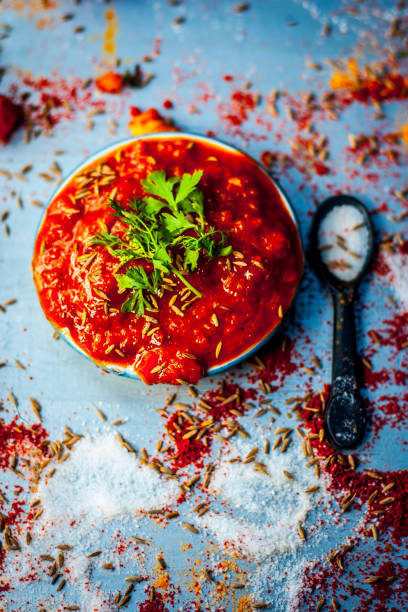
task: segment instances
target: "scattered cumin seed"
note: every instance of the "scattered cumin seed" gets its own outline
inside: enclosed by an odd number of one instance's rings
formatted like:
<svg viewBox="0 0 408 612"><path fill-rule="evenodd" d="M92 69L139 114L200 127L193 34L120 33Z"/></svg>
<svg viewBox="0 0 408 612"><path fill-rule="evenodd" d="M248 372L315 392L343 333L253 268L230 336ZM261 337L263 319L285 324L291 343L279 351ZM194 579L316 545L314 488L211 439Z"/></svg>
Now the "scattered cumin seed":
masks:
<svg viewBox="0 0 408 612"><path fill-rule="evenodd" d="M30 403L30 407L32 411L36 417L40 422L42 421L41 412L41 407L38 401L31 397L29 399Z"/></svg>
<svg viewBox="0 0 408 612"><path fill-rule="evenodd" d="M179 516L179 512L177 511L173 511L164 515L164 518L169 519L175 518Z"/></svg>
<svg viewBox="0 0 408 612"><path fill-rule="evenodd" d="M107 570L114 570L114 566L112 562L109 562L102 564L102 568L106 569Z"/></svg>
<svg viewBox="0 0 408 612"><path fill-rule="evenodd" d="M388 505L394 502L396 497L390 496L378 501L379 505Z"/></svg>
<svg viewBox="0 0 408 612"><path fill-rule="evenodd" d="M15 407L19 406L18 405L18 401L16 397L12 391L10 389L7 394L7 401L13 405Z"/></svg>
<svg viewBox="0 0 408 612"><path fill-rule="evenodd" d="M57 559L57 565L60 569L64 564L64 555L62 551L61 550L58 554Z"/></svg>
<svg viewBox="0 0 408 612"><path fill-rule="evenodd" d="M132 539L136 542L140 544L146 545L150 545L150 542L144 539L140 538L136 536L132 536Z"/></svg>
<svg viewBox="0 0 408 612"><path fill-rule="evenodd" d="M372 471L366 471L367 476L371 476L370 477L375 479L382 480L383 478L382 476Z"/></svg>
<svg viewBox="0 0 408 612"><path fill-rule="evenodd" d="M316 485L317 486L307 487L309 488L305 489L305 493L313 493L319 490L320 488L320 486Z"/></svg>
<svg viewBox="0 0 408 612"><path fill-rule="evenodd" d="M300 538L304 541L306 541L306 536L301 524L299 523L298 522L297 529L298 533Z"/></svg>
<svg viewBox="0 0 408 612"><path fill-rule="evenodd" d="M91 405L94 409L97 414L102 421L105 422L107 419L106 415L98 408L94 405L92 403Z"/></svg>
<svg viewBox="0 0 408 612"><path fill-rule="evenodd" d="M146 579L145 578L141 576L131 575L132 576L128 576L123 579L127 582L134 583L139 583Z"/></svg>
<svg viewBox="0 0 408 612"><path fill-rule="evenodd" d="M250 4L247 2L241 2L234 6L234 12L239 13L241 13L248 10L250 8Z"/></svg>
<svg viewBox="0 0 408 612"><path fill-rule="evenodd" d="M196 534L199 533L199 530L193 525L184 521L182 521L182 525L188 530L191 532Z"/></svg>
<svg viewBox="0 0 408 612"><path fill-rule="evenodd" d="M272 450L276 450L280 445L282 441L282 437L280 435L275 441L273 445Z"/></svg>
<svg viewBox="0 0 408 612"><path fill-rule="evenodd" d="M395 487L395 482L392 482L390 483L384 487L383 488L381 492L384 493L388 492L390 490Z"/></svg>
<svg viewBox="0 0 408 612"><path fill-rule="evenodd" d="M93 558L98 556L103 552L100 550L96 550L98 551L95 551L87 555L87 558Z"/></svg>

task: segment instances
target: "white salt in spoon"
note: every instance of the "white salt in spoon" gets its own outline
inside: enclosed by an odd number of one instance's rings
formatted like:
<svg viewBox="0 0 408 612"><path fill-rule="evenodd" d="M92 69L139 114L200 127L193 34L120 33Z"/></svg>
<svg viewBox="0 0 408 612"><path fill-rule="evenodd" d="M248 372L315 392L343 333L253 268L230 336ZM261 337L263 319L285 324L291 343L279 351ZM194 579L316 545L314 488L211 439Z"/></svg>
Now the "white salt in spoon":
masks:
<svg viewBox="0 0 408 612"><path fill-rule="evenodd" d="M333 446L341 450L351 449L360 443L364 434L366 419L359 392L356 373L356 345L355 341L354 304L355 289L366 271L372 257L374 248L374 235L372 223L368 212L362 203L351 196L343 195L332 197L323 202L317 210L312 225L310 241L310 253L312 262L319 274L329 286L333 297L334 309L332 380L331 394L325 412L325 425L327 437Z"/></svg>

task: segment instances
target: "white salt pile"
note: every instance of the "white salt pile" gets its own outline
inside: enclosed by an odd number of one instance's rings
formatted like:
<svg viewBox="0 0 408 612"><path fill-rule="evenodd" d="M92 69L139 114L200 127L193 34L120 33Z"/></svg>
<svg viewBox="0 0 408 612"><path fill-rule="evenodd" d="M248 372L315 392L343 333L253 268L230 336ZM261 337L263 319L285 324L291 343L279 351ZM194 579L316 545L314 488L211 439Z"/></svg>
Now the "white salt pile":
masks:
<svg viewBox="0 0 408 612"><path fill-rule="evenodd" d="M136 512L171 506L179 494L177 482L160 477L155 471L139 462L135 454L127 451L118 441L112 432L95 438L87 435L78 442L69 459L59 465L54 475L47 483L43 481L39 484L37 496L40 498L44 512L41 518L46 521L57 517L66 516L76 520L83 517L96 522L116 515L133 516Z"/></svg>
<svg viewBox="0 0 408 612"><path fill-rule="evenodd" d="M213 532L218 542L260 559L274 553L280 553L295 549L302 543L298 533L298 524L303 522L312 506L321 496L321 492L305 493L306 489L320 484L313 471L305 469L297 444L292 444L286 452L263 456L257 460L265 464L268 475L255 471L252 463L246 464L240 462L230 463L230 459L239 455L243 460L252 447L241 441L225 456L215 471L211 483L212 490L220 500L227 503L219 513L209 512L202 517L201 524ZM294 479L284 474L284 470ZM234 511L232 516L228 506Z"/></svg>
<svg viewBox="0 0 408 612"><path fill-rule="evenodd" d="M336 206L325 216L320 225L318 236L318 244L321 254L322 260L334 275L341 280L350 281L357 277L363 267L367 253L369 237L369 232L364 222L364 218L359 209L351 205L344 205Z"/></svg>
<svg viewBox="0 0 408 612"><path fill-rule="evenodd" d="M408 310L408 254L398 253L392 253L388 251L384 251L383 256L386 264L390 271L389 274L389 284L404 312Z"/></svg>

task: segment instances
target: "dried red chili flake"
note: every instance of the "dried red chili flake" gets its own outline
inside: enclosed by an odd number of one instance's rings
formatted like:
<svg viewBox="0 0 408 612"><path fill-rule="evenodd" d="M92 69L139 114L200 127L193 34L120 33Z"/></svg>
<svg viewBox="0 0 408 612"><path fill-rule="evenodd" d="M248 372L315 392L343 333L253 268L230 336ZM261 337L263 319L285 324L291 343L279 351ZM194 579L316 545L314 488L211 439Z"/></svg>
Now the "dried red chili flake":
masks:
<svg viewBox="0 0 408 612"><path fill-rule="evenodd" d="M27 428L23 423L17 421L17 416L10 423L6 423L0 418L0 469L6 470L9 466L11 456L23 455L31 448L36 448L41 450L46 457L47 449L43 444L48 438L48 434L46 430L38 424L34 424Z"/></svg>
<svg viewBox="0 0 408 612"><path fill-rule="evenodd" d="M173 102L169 99L165 99L162 104L163 108L166 108L164 109L169 110L173 108L174 107Z"/></svg>
<svg viewBox="0 0 408 612"><path fill-rule="evenodd" d="M0 95L0 140L3 144L7 143L14 132L22 122L23 118L23 113L21 105L16 104L9 98L3 95Z"/></svg>

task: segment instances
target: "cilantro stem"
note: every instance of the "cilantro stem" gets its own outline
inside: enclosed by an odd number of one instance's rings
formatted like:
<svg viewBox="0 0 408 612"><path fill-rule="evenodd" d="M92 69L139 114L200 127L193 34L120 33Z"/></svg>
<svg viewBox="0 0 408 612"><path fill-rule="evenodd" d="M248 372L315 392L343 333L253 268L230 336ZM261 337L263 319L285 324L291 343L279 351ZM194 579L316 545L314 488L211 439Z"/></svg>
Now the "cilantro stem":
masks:
<svg viewBox="0 0 408 612"><path fill-rule="evenodd" d="M185 285L187 287L197 296L200 298L202 297L202 294L189 283L184 277L174 266L170 265L169 267L174 275L178 277Z"/></svg>

